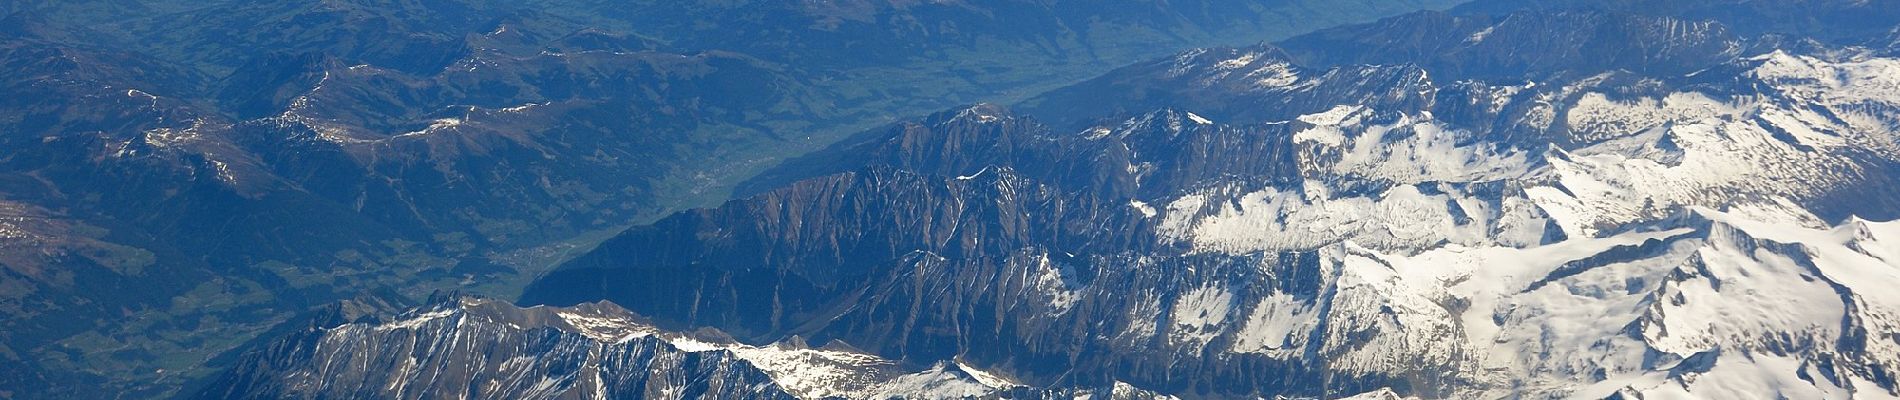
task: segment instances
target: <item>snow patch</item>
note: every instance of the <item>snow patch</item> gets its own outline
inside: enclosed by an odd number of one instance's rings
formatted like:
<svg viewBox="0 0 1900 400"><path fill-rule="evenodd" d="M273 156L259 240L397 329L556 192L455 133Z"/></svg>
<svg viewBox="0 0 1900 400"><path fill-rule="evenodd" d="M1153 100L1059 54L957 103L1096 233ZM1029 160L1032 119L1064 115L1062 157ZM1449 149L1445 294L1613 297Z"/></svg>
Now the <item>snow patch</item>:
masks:
<svg viewBox="0 0 1900 400"><path fill-rule="evenodd" d="M1362 110L1364 106L1350 105L1337 105L1323 112L1301 115L1295 119L1310 124L1320 126L1335 126L1345 124L1348 120Z"/></svg>
<svg viewBox="0 0 1900 400"><path fill-rule="evenodd" d="M1190 120L1196 123L1203 125L1211 125L1214 123L1212 121L1205 118L1189 111L1186 115Z"/></svg>
<svg viewBox="0 0 1900 400"><path fill-rule="evenodd" d="M1169 339L1171 343L1178 345L1189 345L1197 348L1205 345L1225 329L1223 325L1233 305L1234 297L1232 293L1221 287L1201 287L1188 292L1176 299L1169 315L1173 323Z"/></svg>

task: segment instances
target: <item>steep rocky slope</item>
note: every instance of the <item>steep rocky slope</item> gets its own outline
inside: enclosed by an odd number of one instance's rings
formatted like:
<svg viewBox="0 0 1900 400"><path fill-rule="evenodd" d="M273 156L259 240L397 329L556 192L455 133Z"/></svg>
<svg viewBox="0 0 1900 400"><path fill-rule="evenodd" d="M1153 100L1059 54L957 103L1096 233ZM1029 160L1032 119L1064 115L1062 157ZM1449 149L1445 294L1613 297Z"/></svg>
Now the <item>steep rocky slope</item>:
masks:
<svg viewBox="0 0 1900 400"><path fill-rule="evenodd" d="M1099 73L1107 66L1168 53L1215 36L1247 42L1456 1L1365 1L1180 2L1116 6L1016 1L811 3L548 0L64 1L20 0L0 5L0 165L0 209L13 210L0 227L0 359L0 397L49 398L162 397L215 372L254 339L314 305L366 295L401 304L447 287L512 299L532 277L617 231L685 207L723 201L732 183L785 158L869 127L977 98L1016 97Z"/></svg>
<svg viewBox="0 0 1900 400"><path fill-rule="evenodd" d="M1185 397L1334 396L1379 390L1428 397L1656 395L1830 397L1895 394L1889 332L1897 306L1875 288L1896 281L1891 224L1866 221L1894 219L1897 99L1889 95L1895 61L1866 48L1755 50L1756 39L1727 35L1720 23L1612 13L1564 11L1476 19L1449 28L1417 15L1374 24L1426 23L1466 42L1493 40L1480 33L1530 28L1591 34L1552 38L1579 53L1524 61L1552 44L1510 34L1499 45L1458 47L1506 61L1488 66L1432 58L1409 64L1303 63L1297 47L1337 40L1335 31L1289 41L1292 52L1269 47L1200 50L1136 66L1031 100L1029 109L1058 121L1050 126L994 106L967 107L866 135L763 181L788 183L721 207L683 213L621 235L537 282L521 302L563 304L609 297L676 329L711 325L753 342L790 336L835 339L886 357L922 362L955 358L1038 386L1091 387L1118 382ZM1633 42L1673 56L1603 59Z"/></svg>

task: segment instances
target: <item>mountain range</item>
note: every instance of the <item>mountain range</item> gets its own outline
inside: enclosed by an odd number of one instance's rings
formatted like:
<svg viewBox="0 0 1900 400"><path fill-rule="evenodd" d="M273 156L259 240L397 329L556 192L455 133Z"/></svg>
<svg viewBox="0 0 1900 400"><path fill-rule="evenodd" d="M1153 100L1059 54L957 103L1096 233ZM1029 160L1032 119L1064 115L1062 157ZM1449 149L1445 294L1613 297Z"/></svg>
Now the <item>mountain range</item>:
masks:
<svg viewBox="0 0 1900 400"><path fill-rule="evenodd" d="M849 398L1081 397L1071 390L1193 398L1878 398L1900 395L1893 373L1900 364L1900 301L1883 289L1900 278L1900 225L1894 224L1900 164L1900 72L1880 3L1822 1L1799 9L1819 22L1854 14L1835 23L1763 24L1764 10L1784 10L1788 3L1755 1L1722 6L1486 2L1328 29L1266 45L1204 48L1137 63L1011 105L977 104L875 129L782 164L740 185L741 198L632 227L533 282L516 304L593 307L608 299L659 332L714 332L746 346L823 343L919 370L956 369L1004 383L969 393L847 393ZM751 362L783 388L810 380ZM305 377L309 368L292 366L242 376ZM324 365L335 357L259 357L279 362ZM417 360L398 369L439 367Z"/></svg>
<svg viewBox="0 0 1900 400"><path fill-rule="evenodd" d="M294 332L304 315L338 300L419 307L437 289L513 299L535 276L620 231L681 209L724 201L734 185L782 161L871 127L976 99L1022 97L1123 64L1215 40L1249 43L1343 23L1454 3L1447 1L1153 3L1138 9L1019 1L899 2L681 2L552 0L64 1L26 0L0 3L0 148L0 278L0 362L0 398L151 398L185 394L269 339Z"/></svg>

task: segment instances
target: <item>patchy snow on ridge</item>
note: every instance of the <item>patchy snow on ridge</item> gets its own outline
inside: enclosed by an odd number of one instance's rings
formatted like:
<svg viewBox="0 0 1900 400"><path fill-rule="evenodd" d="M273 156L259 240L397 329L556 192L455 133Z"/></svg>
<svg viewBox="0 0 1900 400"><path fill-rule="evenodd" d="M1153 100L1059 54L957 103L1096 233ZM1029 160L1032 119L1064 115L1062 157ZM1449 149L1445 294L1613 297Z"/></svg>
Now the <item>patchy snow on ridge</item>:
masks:
<svg viewBox="0 0 1900 400"><path fill-rule="evenodd" d="M1312 304L1282 293L1276 293L1264 298L1255 305L1237 333L1233 351L1244 353L1268 353L1276 351L1291 351L1304 343L1304 332L1310 331L1317 322L1316 310Z"/></svg>
<svg viewBox="0 0 1900 400"><path fill-rule="evenodd" d="M1720 206L1734 198L1751 196L1807 198L1818 196L1838 183L1854 181L1862 173L1851 159L1825 152L1812 151L1780 138L1760 125L1741 121L1714 119L1680 123L1571 152L1557 151L1548 160L1548 184L1526 189L1530 197L1562 222L1567 234L1591 236L1601 227L1656 217L1670 207L1678 205ZM1665 147L1674 149L1648 155L1626 151L1633 146Z"/></svg>
<svg viewBox="0 0 1900 400"><path fill-rule="evenodd" d="M1186 113L1186 115L1190 120L1196 123L1204 125L1210 125L1214 124L1213 121L1207 119L1197 114L1190 112Z"/></svg>
<svg viewBox="0 0 1900 400"><path fill-rule="evenodd" d="M1173 325L1170 329L1169 341L1178 345L1187 344L1197 347L1205 345L1224 328L1224 324L1231 311L1234 300L1233 294L1221 287L1203 287L1188 292L1176 299L1169 314Z"/></svg>
<svg viewBox="0 0 1900 400"><path fill-rule="evenodd" d="M1361 106L1351 105L1337 105L1323 112L1303 115L1296 118L1297 120L1315 125L1324 126L1333 126L1346 124L1348 119L1356 115L1360 111L1365 108Z"/></svg>
<svg viewBox="0 0 1900 400"><path fill-rule="evenodd" d="M1165 238L1192 243L1197 251L1241 254L1262 251L1310 249L1349 239L1378 248L1428 248L1442 242L1476 245L1492 243L1517 246L1536 244L1543 238L1542 217L1537 210L1514 201L1496 204L1456 193L1429 194L1412 185L1399 185L1370 197L1310 198L1303 192L1286 192L1271 188L1212 203L1207 195L1187 195L1170 202L1164 218L1157 228Z"/></svg>
<svg viewBox="0 0 1900 400"><path fill-rule="evenodd" d="M1736 107L1716 100L1700 93L1686 92L1673 93L1661 99L1646 97L1625 101L1613 100L1601 92L1590 92L1581 97L1564 114L1572 136L1582 141L1591 142L1635 134L1668 123L1702 120L1716 117L1737 115L1740 110Z"/></svg>

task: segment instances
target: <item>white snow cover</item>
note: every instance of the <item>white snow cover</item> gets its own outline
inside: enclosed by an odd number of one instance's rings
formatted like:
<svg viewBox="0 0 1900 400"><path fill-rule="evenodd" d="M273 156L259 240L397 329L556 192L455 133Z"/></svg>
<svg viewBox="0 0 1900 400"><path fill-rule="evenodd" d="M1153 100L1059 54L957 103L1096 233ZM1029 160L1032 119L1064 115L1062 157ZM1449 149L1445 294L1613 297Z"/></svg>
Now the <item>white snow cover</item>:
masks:
<svg viewBox="0 0 1900 400"><path fill-rule="evenodd" d="M1168 342L1196 346L1224 342L1228 351L1294 360L1324 355L1333 371L1403 373L1424 369L1451 369L1497 391L1458 394L1458 398L1493 398L1527 394L1555 398L1600 398L1618 393L1645 398L1893 398L1897 393L1873 372L1900 369L1900 270L1900 222L1826 221L1804 205L1836 189L1861 183L1869 156L1900 161L1900 61L1881 58L1834 61L1776 53L1753 59L1763 93L1720 97L1698 91L1614 98L1586 83L1566 87L1561 95L1536 97L1543 107L1575 145L1525 151L1493 147L1424 114L1377 118L1395 123L1367 124L1373 110L1347 104L1297 118L1311 126L1296 133L1304 182L1260 189L1207 188L1156 201L1159 234L1201 253L1256 254L1317 249L1325 287L1318 296L1270 292L1247 296L1220 286L1187 288L1163 308L1134 293L1129 319L1168 317ZM1138 324L1123 336L1154 335ZM1366 398L1397 398L1391 391L1374 391ZM1534 89L1528 84L1495 90L1500 93Z"/></svg>
<svg viewBox="0 0 1900 400"><path fill-rule="evenodd" d="M1176 299L1170 312L1173 324L1170 330L1169 342L1178 345L1184 344L1197 348L1205 345L1220 333L1233 306L1234 298L1232 293L1221 287L1203 287L1189 292Z"/></svg>
<svg viewBox="0 0 1900 400"><path fill-rule="evenodd" d="M1536 244L1543 233L1541 218L1527 202L1515 199L1497 206L1456 194L1426 194L1413 185L1399 185L1375 196L1337 197L1307 197L1306 193L1283 192L1272 188L1243 195L1237 199L1209 204L1209 196L1188 195L1171 202L1163 221L1158 227L1163 235L1192 243L1197 250L1241 254L1262 251L1308 249L1350 238L1381 248L1425 248L1443 241L1471 244L1499 243L1510 245ZM1461 216L1473 218L1465 223L1457 222Z"/></svg>
<svg viewBox="0 0 1900 400"><path fill-rule="evenodd" d="M1204 125L1210 125L1214 123L1214 122L1206 118L1191 112L1186 113L1186 115L1189 119L1196 123Z"/></svg>
<svg viewBox="0 0 1900 400"><path fill-rule="evenodd" d="M1246 353L1267 353L1277 350L1288 350L1292 348L1291 344L1305 341L1303 335L1311 330L1316 320L1312 314L1316 311L1311 301L1298 299L1284 293L1276 293L1263 299L1253 307L1249 316L1236 334L1234 351Z"/></svg>
<svg viewBox="0 0 1900 400"><path fill-rule="evenodd" d="M1349 119L1365 108L1361 106L1351 105L1337 105L1325 111L1318 113L1303 115L1297 118L1297 120L1311 124L1321 126L1337 126L1348 123Z"/></svg>
<svg viewBox="0 0 1900 400"><path fill-rule="evenodd" d="M1900 112L1900 97L1900 61L1885 58L1838 62L1775 53L1758 58L1751 74L1771 85L1765 95L1716 98L1698 91L1619 99L1592 90L1594 77L1561 90L1575 101L1558 105L1570 135L1584 145L1529 153L1464 139L1471 134L1435 121L1430 114L1402 115L1392 124L1367 124L1364 116L1373 111L1357 105L1342 105L1297 118L1313 126L1295 133L1294 141L1312 148L1300 154L1308 181L1299 194L1272 188L1246 194L1186 193L1160 206L1163 234L1206 251L1237 253L1305 248L1350 239L1374 248L1423 247L1434 243L1528 245L1538 242L1548 221L1571 237L1595 237L1601 229L1660 217L1681 206L1712 207L1769 218L1820 222L1794 200L1811 199L1860 179L1867 172L1849 152L1872 151L1893 161L1900 158ZM1426 194L1419 184L1496 182L1522 183L1501 197L1476 197L1453 190ZM1371 193L1335 197L1335 182L1383 182L1391 185ZM1448 222L1465 216L1476 220L1463 224Z"/></svg>
<svg viewBox="0 0 1900 400"><path fill-rule="evenodd" d="M666 335L671 343L683 350L695 352L712 351L728 351L770 375L777 384L794 395L812 399L837 397L859 399L887 398L946 399L980 396L1011 386L1008 381L970 367L939 365L928 370L911 373L898 372L898 363L873 355L854 351L817 349L786 343L762 346L753 346L728 342L705 341L681 335Z"/></svg>
<svg viewBox="0 0 1900 400"><path fill-rule="evenodd" d="M1035 289L1046 298L1044 299L1057 315L1067 313L1073 306L1079 296L1076 292L1077 286L1071 273L1066 266L1052 262L1047 253L1037 254Z"/></svg>
<svg viewBox="0 0 1900 400"><path fill-rule="evenodd" d="M1417 368L1454 368L1522 393L1564 393L1581 398L1600 398L1620 390L1691 398L1751 398L1767 393L1799 398L1881 397L1885 392L1866 375L1843 369L1823 371L1801 359L1827 355L1865 333L1900 331L1900 294L1888 288L1900 277L1900 223L1849 222L1828 229L1794 223L1755 221L1700 207L1681 217L1680 227L1571 240L1531 248L1447 246L1413 255L1382 253L1346 242L1321 249L1326 296L1306 299L1276 293L1232 312L1249 315L1232 330L1232 351L1293 359L1304 358L1310 341L1317 340L1332 369L1349 372L1402 372ZM1189 325L1216 305L1221 293L1204 287L1184 296L1171 315ZM1864 354L1882 366L1900 365L1900 345L1893 336L1867 339ZM1838 381L1794 379L1798 375L1840 377ZM1487 399L1512 392L1466 394ZM1789 343L1802 344L1793 356L1786 354ZM1696 367L1712 361L1714 369Z"/></svg>

